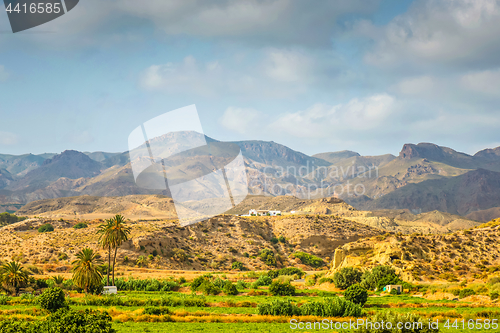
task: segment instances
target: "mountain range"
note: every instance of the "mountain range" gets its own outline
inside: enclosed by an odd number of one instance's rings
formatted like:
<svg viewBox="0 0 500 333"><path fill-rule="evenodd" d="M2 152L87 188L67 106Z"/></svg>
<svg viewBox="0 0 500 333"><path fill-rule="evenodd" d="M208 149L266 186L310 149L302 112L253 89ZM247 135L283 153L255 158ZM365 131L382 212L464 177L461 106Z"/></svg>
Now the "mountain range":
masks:
<svg viewBox="0 0 500 333"><path fill-rule="evenodd" d="M250 184L249 193L255 195L263 194L271 196L288 195L312 199L327 196L336 196L357 208L365 210L396 209L406 209L416 214L436 210L468 217L477 220L490 220L500 216L500 147L481 150L473 156L430 143L405 144L397 157L390 154L375 156L363 156L353 151L327 152L310 156L274 142L260 141L240 141L233 143L239 146L243 156L248 177L253 180ZM145 194L169 195L169 190L150 190L139 187L135 184L128 152L115 153L103 152L81 152L69 150L58 154L0 155L0 210L12 211L24 204L38 200L84 195L99 196L119 196ZM175 149L182 149L182 140L193 138L198 134L187 132L182 134L170 134L159 139L167 142ZM197 166L193 170L203 168L202 161L191 156L184 161L187 166ZM206 136L206 142L219 142Z"/></svg>

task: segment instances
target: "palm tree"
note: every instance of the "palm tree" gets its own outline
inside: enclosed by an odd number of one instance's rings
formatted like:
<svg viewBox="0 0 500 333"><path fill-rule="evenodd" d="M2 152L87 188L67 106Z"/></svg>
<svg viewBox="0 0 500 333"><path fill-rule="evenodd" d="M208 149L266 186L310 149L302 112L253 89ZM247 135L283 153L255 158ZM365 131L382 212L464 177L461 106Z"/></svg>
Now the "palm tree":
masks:
<svg viewBox="0 0 500 333"><path fill-rule="evenodd" d="M99 239L98 241L102 248L108 250L108 255L107 276L107 285L108 287L110 285L109 280L110 273L111 259L111 250L112 244L110 234L111 221L110 219L105 221L105 224L103 224L99 225L99 229L97 233L100 234Z"/></svg>
<svg viewBox="0 0 500 333"><path fill-rule="evenodd" d="M101 263L101 259L97 256L99 255L89 248L85 248L76 254L77 259L71 263L75 266L72 269L73 275L72 279L76 286L85 290L86 294L92 286L97 286L102 280L102 276L98 269L98 265Z"/></svg>
<svg viewBox="0 0 500 333"><path fill-rule="evenodd" d="M15 261L11 261L4 264L0 267L0 278L2 282L5 286L14 288L16 294L18 293L21 286L25 285L28 281L28 272L24 269L20 263Z"/></svg>
<svg viewBox="0 0 500 333"><path fill-rule="evenodd" d="M110 238L113 249L114 247L114 252L112 270L112 279L113 287L115 284L115 271L117 251L124 241L127 241L130 233L131 228L125 225L125 220L124 216L118 214L110 220L109 227Z"/></svg>

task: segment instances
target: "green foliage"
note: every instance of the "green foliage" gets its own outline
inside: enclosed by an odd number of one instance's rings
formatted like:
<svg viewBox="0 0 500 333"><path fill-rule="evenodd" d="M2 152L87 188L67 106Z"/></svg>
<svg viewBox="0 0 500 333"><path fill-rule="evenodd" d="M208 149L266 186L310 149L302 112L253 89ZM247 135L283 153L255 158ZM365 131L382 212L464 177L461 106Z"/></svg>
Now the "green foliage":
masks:
<svg viewBox="0 0 500 333"><path fill-rule="evenodd" d="M391 295L399 295L399 291L395 288L392 288L390 292Z"/></svg>
<svg viewBox="0 0 500 333"><path fill-rule="evenodd" d="M327 277L323 277L319 279L317 283L319 284L328 283L334 283L334 282L333 278Z"/></svg>
<svg viewBox="0 0 500 333"><path fill-rule="evenodd" d="M38 228L38 232L42 233L46 232L50 232L54 231L54 227L51 224L47 223L42 225Z"/></svg>
<svg viewBox="0 0 500 333"><path fill-rule="evenodd" d="M39 297L38 301L41 307L42 308L51 312L54 312L62 308L67 307L64 292L60 287L56 287L54 288L49 288L44 291Z"/></svg>
<svg viewBox="0 0 500 333"><path fill-rule="evenodd" d="M306 274L301 269L293 267L286 267L288 268L284 268L277 270L272 270L268 271L267 275L272 278L276 278L281 275L297 275L299 279L301 277Z"/></svg>
<svg viewBox="0 0 500 333"><path fill-rule="evenodd" d="M295 287L289 283L284 283L277 281L273 281L275 282L272 282L269 288L270 293L274 296L294 296L296 292Z"/></svg>
<svg viewBox="0 0 500 333"><path fill-rule="evenodd" d="M276 299L272 301L267 303L262 303L258 305L258 314L261 315L288 316L302 315L300 309L293 303L289 299L283 300Z"/></svg>
<svg viewBox="0 0 500 333"><path fill-rule="evenodd" d="M146 279L138 279L130 278L128 279L120 278L115 279L115 284L118 290L129 291L175 291L179 289L179 282L168 280Z"/></svg>
<svg viewBox="0 0 500 333"><path fill-rule="evenodd" d="M208 280L205 280L198 288L198 290L202 291L204 295L216 295L220 293L221 289L215 285L215 284Z"/></svg>
<svg viewBox="0 0 500 333"><path fill-rule="evenodd" d="M353 285L361 282L362 273L359 269L351 267L344 267L339 271L334 274L333 279L335 286L340 289L344 290L348 288Z"/></svg>
<svg viewBox="0 0 500 333"><path fill-rule="evenodd" d="M0 305L7 305L11 298L10 296L6 295L0 295Z"/></svg>
<svg viewBox="0 0 500 333"><path fill-rule="evenodd" d="M368 290L376 290L374 289L382 290L386 285L391 284L402 284L403 282L396 273L393 267L388 266L381 265L374 267L371 271L367 271L363 274L361 284L362 287Z"/></svg>
<svg viewBox="0 0 500 333"><path fill-rule="evenodd" d="M236 285L231 282L232 281L227 280L224 285L223 290L226 295L236 295L239 293L237 288Z"/></svg>
<svg viewBox="0 0 500 333"><path fill-rule="evenodd" d="M292 255L294 256L299 259L300 259L303 264L316 268L322 267L325 265L324 261L320 258L316 256L303 252L296 252Z"/></svg>
<svg viewBox="0 0 500 333"><path fill-rule="evenodd" d="M271 285L272 281L272 280L269 276L265 275L260 275L258 279L253 283L252 282L251 288L254 289L255 289L261 286L266 286Z"/></svg>
<svg viewBox="0 0 500 333"><path fill-rule="evenodd" d="M26 217L19 217L13 214L7 213L9 212L5 212L0 214L0 226L4 226L10 224L22 221L26 219Z"/></svg>
<svg viewBox="0 0 500 333"><path fill-rule="evenodd" d="M72 269L73 275L72 279L74 283L77 287L82 289L87 292L97 291L102 284L101 282L102 276L99 271L97 266L101 261L97 254L91 248L85 248L78 252L76 256L76 260L72 262L73 267Z"/></svg>
<svg viewBox="0 0 500 333"><path fill-rule="evenodd" d="M207 280L207 278L203 276L200 276L196 278L191 282L190 287L191 291L196 291L201 285L202 284Z"/></svg>
<svg viewBox="0 0 500 333"><path fill-rule="evenodd" d="M271 243L273 244L277 244L279 242L278 238L274 237L273 236L270 240Z"/></svg>
<svg viewBox="0 0 500 333"><path fill-rule="evenodd" d="M459 294L459 298L464 298L470 296L477 294L476 293L473 289L467 288L463 288L465 289L460 290Z"/></svg>
<svg viewBox="0 0 500 333"><path fill-rule="evenodd" d="M348 288L347 289L344 294L345 299L359 305L363 306L366 302L368 298L368 295L367 290L362 287L358 284L353 284L355 285L352 285Z"/></svg>
<svg viewBox="0 0 500 333"><path fill-rule="evenodd" d="M285 243L286 242L286 238L282 235L281 234L278 238L278 241L282 243Z"/></svg>
<svg viewBox="0 0 500 333"><path fill-rule="evenodd" d="M376 322L380 323L384 322L386 327L388 326L387 323L391 323L392 329L371 329L365 325L361 325L353 332L360 333L375 333L373 332L382 333L435 333L439 332L439 329L434 329L429 327L427 320L425 320L420 316L411 312L402 314L398 313L388 312L379 312L374 315L366 320L372 323ZM398 323L412 323L412 328L407 329L403 328L402 330L397 328ZM420 324L421 323L421 328L419 328Z"/></svg>
<svg viewBox="0 0 500 333"><path fill-rule="evenodd" d="M361 306L350 301L342 298L336 297L327 297L320 301L316 301L310 302L305 304L300 307L302 315L311 315L325 317L358 317L362 316L362 310Z"/></svg>
<svg viewBox="0 0 500 333"><path fill-rule="evenodd" d="M495 300L499 298L500 297L500 293L497 291L491 291L489 295L490 295L490 299L493 300Z"/></svg>
<svg viewBox="0 0 500 333"><path fill-rule="evenodd" d="M153 315L167 315L173 313L166 307L146 307L144 310L144 314Z"/></svg>
<svg viewBox="0 0 500 333"><path fill-rule="evenodd" d="M259 257L261 261L263 261L266 265L271 266L276 266L276 259L272 250L268 249L264 249L259 252Z"/></svg>
<svg viewBox="0 0 500 333"><path fill-rule="evenodd" d="M73 226L74 229L78 229L87 228L88 226L87 224L83 222L80 222Z"/></svg>
<svg viewBox="0 0 500 333"><path fill-rule="evenodd" d="M236 286L237 289L239 290L243 290L247 288L248 288L248 284L244 281L242 280L238 280Z"/></svg>
<svg viewBox="0 0 500 333"><path fill-rule="evenodd" d="M3 264L0 268L0 281L6 286L11 288L17 293L21 287L25 286L28 282L28 272L22 267L21 263L14 261L10 261L12 262L7 262Z"/></svg>
<svg viewBox="0 0 500 333"><path fill-rule="evenodd" d="M244 270L244 266L243 263L236 261L232 263L231 268L234 270L240 270L240 271Z"/></svg>

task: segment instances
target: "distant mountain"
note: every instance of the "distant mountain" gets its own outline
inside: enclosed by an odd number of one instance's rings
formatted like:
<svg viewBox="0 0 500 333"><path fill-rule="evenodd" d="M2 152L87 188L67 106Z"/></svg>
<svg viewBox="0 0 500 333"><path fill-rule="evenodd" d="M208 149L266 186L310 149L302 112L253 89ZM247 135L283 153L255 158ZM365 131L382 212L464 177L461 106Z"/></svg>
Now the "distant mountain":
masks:
<svg viewBox="0 0 500 333"><path fill-rule="evenodd" d="M48 158L52 157L55 154L49 154L35 155L31 154L17 155L8 155L0 154L0 169L4 169L6 170L15 177L17 176L22 177L30 171L35 169L42 165L44 161Z"/></svg>
<svg viewBox="0 0 500 333"><path fill-rule="evenodd" d="M106 159L110 159L108 158L112 157L122 154L120 153L99 152L84 152L84 154L85 154L95 161L100 162L104 161Z"/></svg>
<svg viewBox="0 0 500 333"><path fill-rule="evenodd" d="M417 144L405 144L399 155L400 159L405 159L424 158L428 160L443 163L455 167L467 169L471 169L484 168L495 171L500 171L500 147L493 149L488 149L480 151L473 156L464 153L458 152L450 148L440 146L430 143L421 143Z"/></svg>
<svg viewBox="0 0 500 333"><path fill-rule="evenodd" d="M380 209L408 209L414 212L426 212L436 210L462 215L466 215L476 211L484 210L499 206L500 200L500 173L482 169L477 169L456 177L428 180L414 184L410 184L395 190L388 194L375 200L369 201L359 205L365 209L371 210Z"/></svg>
<svg viewBox="0 0 500 333"><path fill-rule="evenodd" d="M29 172L21 179L13 184L10 188L12 190L24 190L28 187L34 190L39 189L61 178L77 179L80 178L88 178L96 176L100 173L103 166L86 155L80 152L72 150L67 150L60 154L56 155L50 159L46 159L40 167Z"/></svg>
<svg viewBox="0 0 500 333"><path fill-rule="evenodd" d="M361 156L359 153L351 151L345 150L341 151L333 152L320 153L311 156L314 157L319 158L329 162L332 164L334 164L351 157Z"/></svg>

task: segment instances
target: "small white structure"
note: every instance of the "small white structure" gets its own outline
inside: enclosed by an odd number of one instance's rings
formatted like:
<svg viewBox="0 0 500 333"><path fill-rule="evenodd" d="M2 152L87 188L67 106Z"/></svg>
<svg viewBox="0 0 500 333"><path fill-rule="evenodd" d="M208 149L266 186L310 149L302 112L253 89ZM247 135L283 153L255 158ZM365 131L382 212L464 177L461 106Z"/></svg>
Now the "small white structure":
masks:
<svg viewBox="0 0 500 333"><path fill-rule="evenodd" d="M383 289L383 291L385 291L389 293L393 290L395 290L399 293L397 294L401 294L403 290L402 285L386 285Z"/></svg>
<svg viewBox="0 0 500 333"><path fill-rule="evenodd" d="M104 286L104 288L102 294L106 295L113 294L117 294L117 287L115 286Z"/></svg>
<svg viewBox="0 0 500 333"><path fill-rule="evenodd" d="M260 210L252 209L250 210L248 215L253 216L277 216L281 215L281 211L269 210Z"/></svg>

